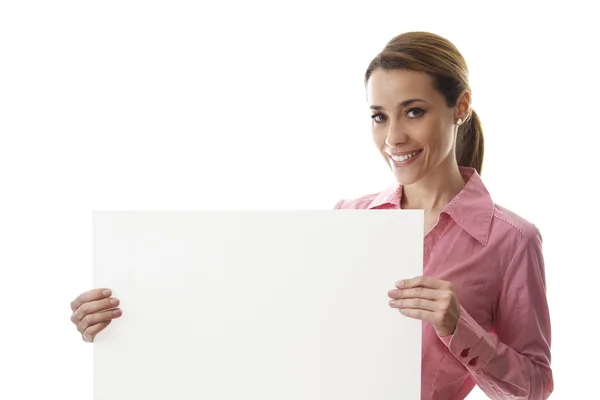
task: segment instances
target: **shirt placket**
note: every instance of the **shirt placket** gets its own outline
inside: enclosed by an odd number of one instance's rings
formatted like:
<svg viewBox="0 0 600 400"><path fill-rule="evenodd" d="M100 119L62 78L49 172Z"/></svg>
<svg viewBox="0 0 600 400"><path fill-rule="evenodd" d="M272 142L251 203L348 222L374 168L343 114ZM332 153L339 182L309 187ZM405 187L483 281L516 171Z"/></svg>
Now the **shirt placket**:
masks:
<svg viewBox="0 0 600 400"><path fill-rule="evenodd" d="M425 271L431 259L431 255L436 245L443 234L448 227L449 222L450 224L450 219L448 215L442 212L439 217L438 221L432 229L428 232L424 238L423 261L423 270Z"/></svg>

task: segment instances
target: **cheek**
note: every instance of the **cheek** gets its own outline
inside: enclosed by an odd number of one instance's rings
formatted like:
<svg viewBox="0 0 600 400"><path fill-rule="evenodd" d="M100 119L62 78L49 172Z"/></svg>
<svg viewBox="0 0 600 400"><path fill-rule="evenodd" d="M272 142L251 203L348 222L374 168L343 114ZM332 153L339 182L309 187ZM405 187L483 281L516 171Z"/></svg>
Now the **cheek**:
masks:
<svg viewBox="0 0 600 400"><path fill-rule="evenodd" d="M439 145L445 152L449 152L453 148L455 139L452 129L447 126L440 126L438 132L438 139Z"/></svg>
<svg viewBox="0 0 600 400"><path fill-rule="evenodd" d="M416 133L414 138L425 146L444 152L452 145L452 137L451 132L447 132L439 123L432 122L424 125Z"/></svg>

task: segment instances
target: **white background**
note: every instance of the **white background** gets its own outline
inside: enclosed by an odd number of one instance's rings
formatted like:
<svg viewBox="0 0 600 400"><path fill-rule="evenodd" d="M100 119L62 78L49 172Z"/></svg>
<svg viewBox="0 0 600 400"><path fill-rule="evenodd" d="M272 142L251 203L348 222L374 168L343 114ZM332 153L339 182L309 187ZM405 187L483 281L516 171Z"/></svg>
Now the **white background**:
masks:
<svg viewBox="0 0 600 400"><path fill-rule="evenodd" d="M553 326L553 369L557 388L551 399L592 398L596 385L598 308L597 213L597 162L599 66L594 55L600 31L588 2L530 3L366 1L360 2L247 2L113 1L91 2L71 1L6 1L0 4L0 278L0 399L58 398L84 400L92 397L92 346L82 342L70 319L69 302L92 283L92 209L330 209L340 197L353 197L383 189L392 179L371 142L368 113L362 79L369 60L396 34L411 30L428 30L445 36L458 46L470 66L474 105L485 126L486 154L483 177L496 202L535 222L544 234L548 289ZM485 398L475 390L470 399Z"/></svg>

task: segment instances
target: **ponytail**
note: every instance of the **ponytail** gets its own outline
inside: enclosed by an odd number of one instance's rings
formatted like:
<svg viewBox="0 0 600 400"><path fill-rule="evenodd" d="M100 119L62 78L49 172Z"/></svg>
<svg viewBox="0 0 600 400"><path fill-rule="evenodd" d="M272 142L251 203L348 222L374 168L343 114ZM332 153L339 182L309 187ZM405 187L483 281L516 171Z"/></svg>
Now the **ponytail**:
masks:
<svg viewBox="0 0 600 400"><path fill-rule="evenodd" d="M480 176L481 175L484 153L484 140L482 126L479 118L476 113L472 110L467 122L459 127L456 150L456 155L459 166L474 168Z"/></svg>

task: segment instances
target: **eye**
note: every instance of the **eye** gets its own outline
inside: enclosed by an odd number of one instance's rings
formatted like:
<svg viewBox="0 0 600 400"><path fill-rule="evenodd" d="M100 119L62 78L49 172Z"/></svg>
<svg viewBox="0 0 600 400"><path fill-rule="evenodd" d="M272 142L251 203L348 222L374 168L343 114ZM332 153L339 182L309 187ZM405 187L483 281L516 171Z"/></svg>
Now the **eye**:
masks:
<svg viewBox="0 0 600 400"><path fill-rule="evenodd" d="M376 113L371 115L372 120L376 123L382 123L385 121L385 117L383 114L379 113Z"/></svg>
<svg viewBox="0 0 600 400"><path fill-rule="evenodd" d="M424 110L418 107L415 107L411 108L406 111L406 115L411 119L417 118L423 115L425 112Z"/></svg>

